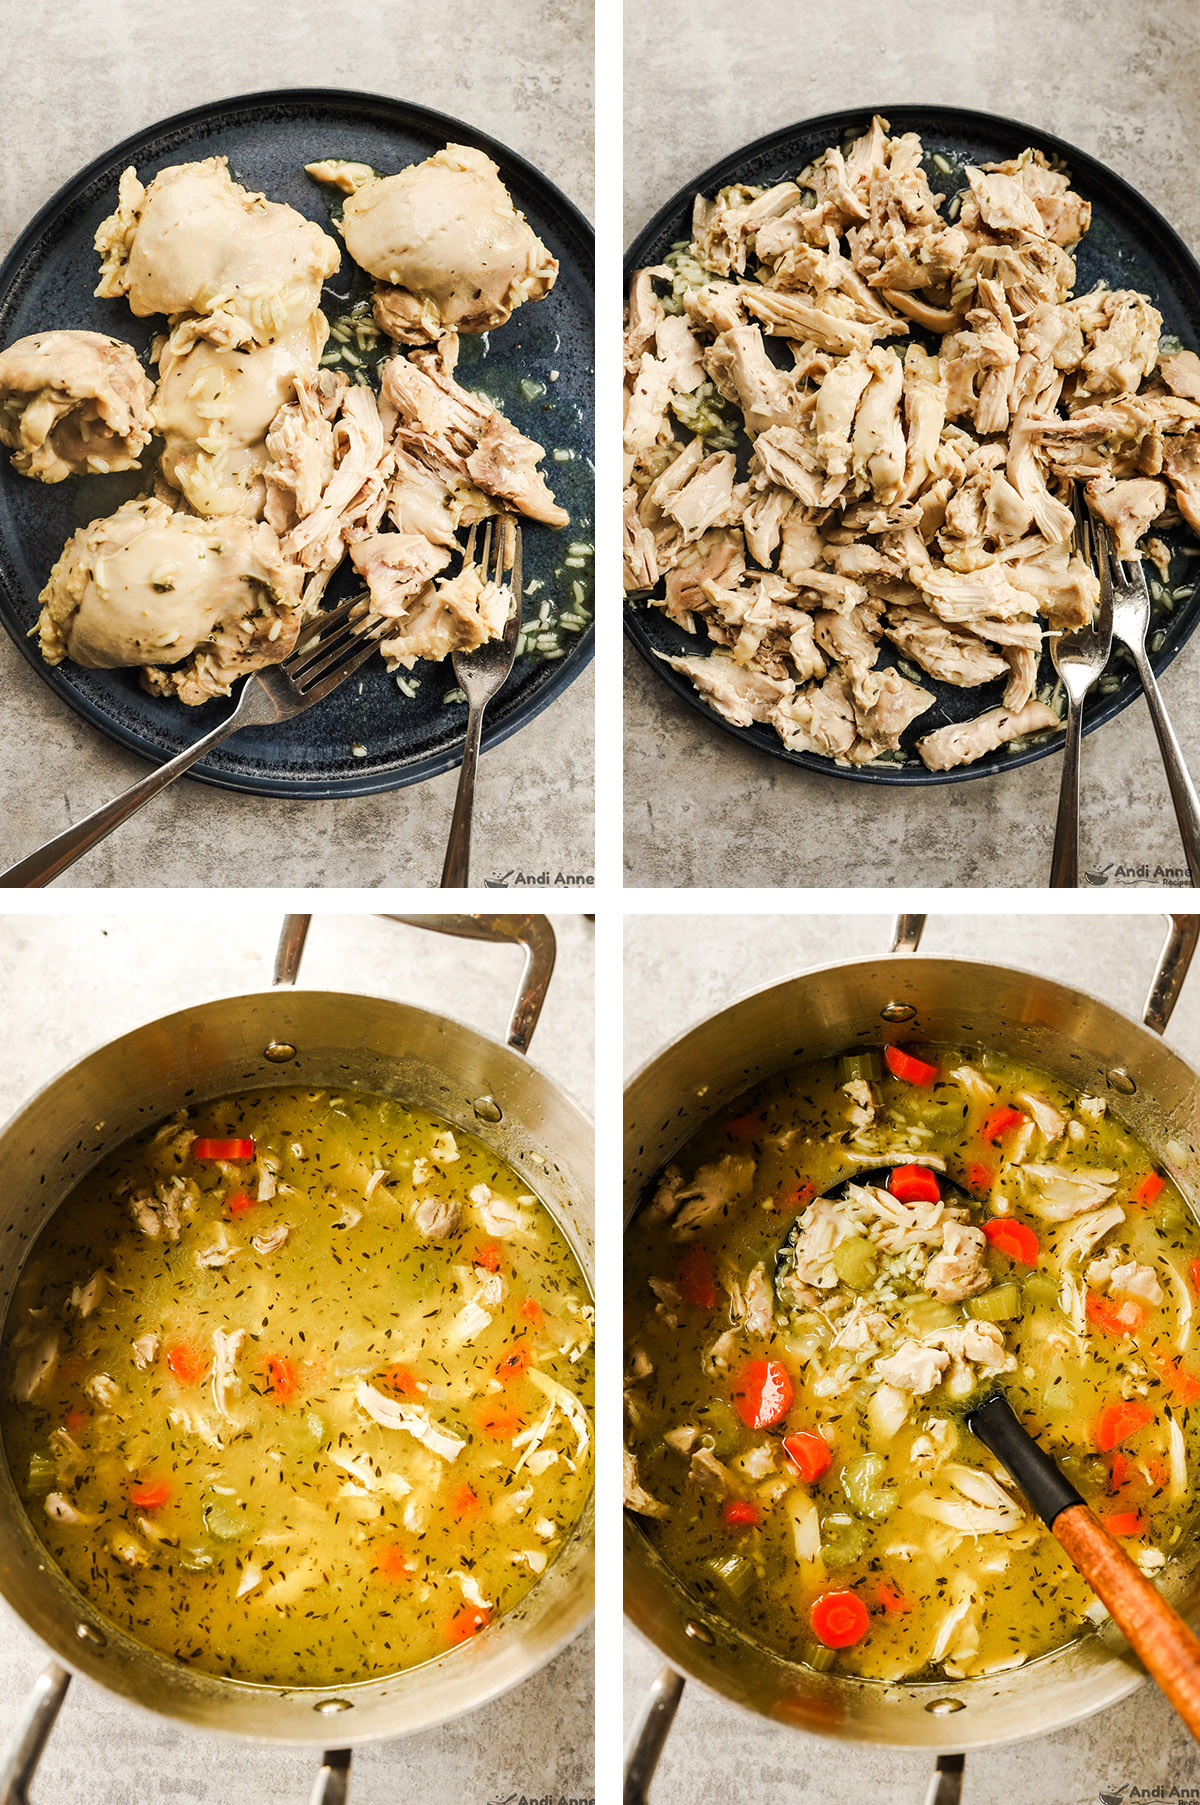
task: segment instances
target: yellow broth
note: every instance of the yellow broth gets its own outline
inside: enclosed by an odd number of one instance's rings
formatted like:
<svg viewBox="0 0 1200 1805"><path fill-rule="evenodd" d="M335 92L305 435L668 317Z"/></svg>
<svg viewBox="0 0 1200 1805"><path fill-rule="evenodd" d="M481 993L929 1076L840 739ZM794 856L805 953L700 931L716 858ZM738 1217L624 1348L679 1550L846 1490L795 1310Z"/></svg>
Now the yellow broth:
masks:
<svg viewBox="0 0 1200 1805"><path fill-rule="evenodd" d="M326 1687L395 1672L441 1655L511 1609L564 1547L589 1492L593 1314L585 1279L549 1212L483 1143L391 1098L276 1089L202 1105L121 1147L79 1185L47 1225L23 1271L5 1325L3 1438L10 1471L40 1541L89 1603L140 1642L203 1671L266 1684ZM198 1157L210 1137L253 1140L252 1157Z"/></svg>
<svg viewBox="0 0 1200 1805"><path fill-rule="evenodd" d="M788 1658L875 1679L964 1677L1000 1670L1053 1650L1102 1619L1103 1610L994 1458L964 1427L963 1412L998 1380L1020 1417L1153 1578L1182 1542L1192 1514L1200 1375L1192 1322L1200 1233L1176 1188L1164 1181L1148 1151L1098 1099L1081 1098L1051 1077L998 1055L914 1048L936 1071L930 1083L897 1079L877 1051L799 1069L764 1083L703 1128L669 1166L626 1236L628 1435L632 1503L648 1536L700 1606ZM785 1241L810 1223L821 1199L864 1173L940 1161L937 1184L968 1226L984 1231L977 1290L955 1301L938 1300L923 1284L937 1245L882 1249L874 1217L838 1256L852 1283L827 1266L828 1289L791 1288ZM880 1365L903 1343L901 1365L914 1372L924 1336L964 1347L991 1313L1011 1370L995 1375L954 1358L939 1383L913 1397L882 1380ZM752 1429L736 1408L748 1363L775 1360L795 1391L781 1421ZM1106 1201L1061 1220L1038 1214L1065 1189L1053 1172L1106 1172ZM814 1606L830 1592L854 1592L859 1634L849 1646L829 1648L815 1628ZM1035 1124L986 1133L1006 1108L1030 1123L1032 1103L1062 1116L1065 1133L1050 1139ZM1000 1222L1037 1235L1036 1263L1024 1264L992 1242ZM854 1309L875 1327L864 1350L835 1344ZM1123 1294L1126 1282L1162 1294L1155 1305ZM821 1437L798 1446L799 1467L782 1446L793 1435ZM827 1469L807 1478L813 1447ZM765 1307L748 1322L755 1289Z"/></svg>

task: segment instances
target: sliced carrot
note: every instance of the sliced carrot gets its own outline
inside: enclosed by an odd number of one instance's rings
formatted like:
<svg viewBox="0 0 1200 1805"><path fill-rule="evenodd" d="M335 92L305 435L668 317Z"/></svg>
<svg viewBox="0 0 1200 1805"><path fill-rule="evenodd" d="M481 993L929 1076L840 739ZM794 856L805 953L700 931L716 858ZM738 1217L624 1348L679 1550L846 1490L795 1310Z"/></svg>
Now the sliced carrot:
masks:
<svg viewBox="0 0 1200 1805"><path fill-rule="evenodd" d="M1134 1477L1136 1472L1128 1458L1117 1449L1113 1449L1109 1459L1109 1488L1114 1491L1120 1490Z"/></svg>
<svg viewBox="0 0 1200 1805"><path fill-rule="evenodd" d="M779 1194L776 1201L779 1208L801 1210L816 1196L816 1188L810 1181L798 1184L787 1191Z"/></svg>
<svg viewBox="0 0 1200 1805"><path fill-rule="evenodd" d="M469 1484L463 1483L452 1496L451 1505L453 1514L457 1517L477 1514L481 1505L477 1494Z"/></svg>
<svg viewBox="0 0 1200 1805"><path fill-rule="evenodd" d="M1149 1313L1147 1306L1132 1298L1109 1298L1090 1292L1086 1298L1086 1311L1089 1318L1107 1333L1117 1336L1133 1336L1140 1332L1147 1322Z"/></svg>
<svg viewBox="0 0 1200 1805"><path fill-rule="evenodd" d="M135 1508L145 1511L152 1511L160 1508L170 1500L173 1492L172 1483L165 1478L146 1481L136 1482L130 1486L129 1493L130 1502Z"/></svg>
<svg viewBox="0 0 1200 1805"><path fill-rule="evenodd" d="M733 1139L741 1141L753 1139L761 1130L763 1126L761 1112L751 1112L729 1120L725 1123L725 1133Z"/></svg>
<svg viewBox="0 0 1200 1805"><path fill-rule="evenodd" d="M474 1263L493 1273L498 1271L500 1263L500 1249L495 1243L481 1245L474 1257Z"/></svg>
<svg viewBox="0 0 1200 1805"><path fill-rule="evenodd" d="M989 1141L995 1142L1025 1123L1026 1118L1023 1113L1009 1106L1001 1106L989 1114L983 1126L983 1138Z"/></svg>
<svg viewBox="0 0 1200 1805"><path fill-rule="evenodd" d="M507 1440L517 1433L521 1425L521 1420L516 1411L496 1404L485 1403L479 1407L477 1419L481 1432L491 1439Z"/></svg>
<svg viewBox="0 0 1200 1805"><path fill-rule="evenodd" d="M990 1244L1007 1257L1021 1264L1034 1267L1038 1261L1040 1248L1038 1238L1032 1228L1011 1218L994 1218L983 1224L984 1233Z"/></svg>
<svg viewBox="0 0 1200 1805"><path fill-rule="evenodd" d="M710 1311L716 1304L716 1292L711 1259L706 1248L698 1242L690 1245L682 1256L679 1269L679 1289L684 1300L698 1308Z"/></svg>
<svg viewBox="0 0 1200 1805"><path fill-rule="evenodd" d="M1182 1404L1190 1404L1200 1398L1200 1378L1183 1366L1178 1358L1164 1361L1162 1368L1162 1378L1175 1401Z"/></svg>
<svg viewBox="0 0 1200 1805"><path fill-rule="evenodd" d="M518 1314L536 1330L541 1330L545 1325L544 1312L539 1302L532 1298L527 1298L519 1305Z"/></svg>
<svg viewBox="0 0 1200 1805"><path fill-rule="evenodd" d="M171 1347L167 1352L166 1361L168 1369L174 1378L184 1385L194 1385L202 1379L207 1369L207 1361L204 1355L189 1343L181 1342Z"/></svg>
<svg viewBox="0 0 1200 1805"><path fill-rule="evenodd" d="M910 1054L903 1048L896 1046L885 1046L884 1059L893 1075L902 1081L924 1087L932 1085L938 1076L938 1068Z"/></svg>
<svg viewBox="0 0 1200 1805"><path fill-rule="evenodd" d="M860 1597L852 1590L825 1592L812 1605L810 1620L814 1634L825 1647L838 1649L851 1646L861 1640L870 1628L869 1612Z"/></svg>
<svg viewBox="0 0 1200 1805"><path fill-rule="evenodd" d="M91 1419L87 1411L80 1409L74 1409L68 1412L66 1419L66 1427L70 1433L75 1434L79 1433Z"/></svg>
<svg viewBox="0 0 1200 1805"><path fill-rule="evenodd" d="M531 1364L531 1353L527 1344L520 1342L513 1345L501 1358L495 1368L496 1377L503 1383L508 1383L523 1376Z"/></svg>
<svg viewBox="0 0 1200 1805"><path fill-rule="evenodd" d="M405 1366L397 1365L388 1369L384 1375L384 1382L394 1391L406 1397L417 1397L426 1389L422 1382Z"/></svg>
<svg viewBox="0 0 1200 1805"><path fill-rule="evenodd" d="M1129 1194L1131 1202L1143 1206L1148 1206L1154 1202L1165 1187L1165 1179L1155 1171L1150 1171L1140 1181Z"/></svg>
<svg viewBox="0 0 1200 1805"><path fill-rule="evenodd" d="M1102 1452L1109 1452L1134 1436L1143 1428L1154 1421L1154 1412L1149 1406L1137 1400L1117 1400L1104 1407L1096 1420L1094 1431L1096 1446Z"/></svg>
<svg viewBox="0 0 1200 1805"><path fill-rule="evenodd" d="M995 1172L983 1164L973 1163L967 1166L965 1175L968 1188L974 1191L990 1191L995 1181Z"/></svg>
<svg viewBox="0 0 1200 1805"><path fill-rule="evenodd" d="M286 1355L269 1356L266 1365L269 1391L274 1398L281 1402L287 1401L295 1396L299 1388L299 1378L294 1364Z"/></svg>
<svg viewBox="0 0 1200 1805"><path fill-rule="evenodd" d="M465 1605L451 1618L446 1631L448 1641L452 1644L460 1644L466 1642L489 1624L492 1618L491 1609Z"/></svg>
<svg viewBox="0 0 1200 1805"><path fill-rule="evenodd" d="M732 1528L745 1528L757 1526L760 1520L759 1510L751 1501L732 1499L725 1504L723 1515L725 1524Z"/></svg>
<svg viewBox="0 0 1200 1805"><path fill-rule="evenodd" d="M776 1360L752 1360L745 1365L735 1377L731 1390L734 1406L741 1420L750 1428L759 1429L774 1426L785 1416L793 1401L794 1388L788 1371Z"/></svg>
<svg viewBox="0 0 1200 1805"><path fill-rule="evenodd" d="M880 1579L875 1586L875 1597L882 1609L889 1615L910 1614L915 1608L913 1601L897 1589L893 1583L886 1579Z"/></svg>
<svg viewBox="0 0 1200 1805"><path fill-rule="evenodd" d="M254 1157L255 1141L250 1138L202 1138L193 1141L191 1152L194 1159L233 1162L248 1161Z"/></svg>
<svg viewBox="0 0 1200 1805"><path fill-rule="evenodd" d="M1119 1537L1129 1537L1141 1534L1145 1527L1145 1520L1139 1510L1129 1510L1105 1515L1100 1519L1111 1535Z"/></svg>
<svg viewBox="0 0 1200 1805"><path fill-rule="evenodd" d="M785 1454L800 1478L807 1483L813 1483L829 1469L833 1457L828 1443L819 1433L812 1431L801 1431L784 1438L782 1446Z"/></svg>
<svg viewBox="0 0 1200 1805"><path fill-rule="evenodd" d="M413 1570L403 1552L398 1546L388 1544L377 1550L375 1570L392 1582L399 1583L409 1578Z"/></svg>
<svg viewBox="0 0 1200 1805"><path fill-rule="evenodd" d="M941 1194L937 1174L930 1168L917 1165L908 1165L895 1168L891 1173L888 1183L888 1189L900 1202L907 1203L917 1201L940 1202Z"/></svg>
<svg viewBox="0 0 1200 1805"><path fill-rule="evenodd" d="M239 1190L232 1193L227 1200L227 1205L231 1216L236 1217L256 1207L257 1200L244 1190Z"/></svg>
<svg viewBox="0 0 1200 1805"><path fill-rule="evenodd" d="M1189 1272L1194 1290L1200 1295L1200 1258L1192 1260L1189 1264Z"/></svg>

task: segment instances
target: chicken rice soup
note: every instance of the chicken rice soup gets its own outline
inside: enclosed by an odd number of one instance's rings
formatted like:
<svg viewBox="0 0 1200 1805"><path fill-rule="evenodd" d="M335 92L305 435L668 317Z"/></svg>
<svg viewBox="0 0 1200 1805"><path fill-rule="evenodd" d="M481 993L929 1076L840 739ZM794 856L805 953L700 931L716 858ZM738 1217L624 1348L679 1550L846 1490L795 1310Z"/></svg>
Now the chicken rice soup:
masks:
<svg viewBox="0 0 1200 1805"><path fill-rule="evenodd" d="M702 1609L791 1660L878 1680L959 1678L997 1672L1054 1650L1104 1618L1104 1610L994 1457L964 1427L966 1405L996 1384L1144 1572L1154 1577L1181 1547L1190 1524L1200 1422L1200 1362L1193 1330L1200 1232L1181 1195L1105 1103L999 1054L891 1047L846 1055L770 1079L697 1133L665 1171L627 1234L628 1299L626 1501L667 1563Z"/></svg>
<svg viewBox="0 0 1200 1805"><path fill-rule="evenodd" d="M433 1659L514 1607L566 1544L589 1492L593 1312L586 1281L558 1226L516 1173L477 1140L394 1098L276 1089L203 1104L126 1143L77 1186L43 1231L19 1279L5 1327L3 1440L11 1474L40 1541L89 1603L141 1643L208 1673L288 1687L364 1680Z"/></svg>

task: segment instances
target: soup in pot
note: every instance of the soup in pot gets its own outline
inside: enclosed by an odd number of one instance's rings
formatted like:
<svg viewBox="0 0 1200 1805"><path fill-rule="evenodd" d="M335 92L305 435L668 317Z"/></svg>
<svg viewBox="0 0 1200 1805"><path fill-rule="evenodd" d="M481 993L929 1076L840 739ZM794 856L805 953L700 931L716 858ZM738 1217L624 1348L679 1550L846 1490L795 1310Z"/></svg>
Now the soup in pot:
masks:
<svg viewBox="0 0 1200 1805"><path fill-rule="evenodd" d="M991 1053L892 1047L847 1055L770 1079L703 1128L665 1170L627 1233L626 1504L699 1606L789 1659L878 1680L959 1678L998 1672L1058 1648L1104 1618L1104 1610L994 1457L965 1428L964 1410L995 1384L1147 1575L1159 1575L1190 1528L1200 1445L1200 1356L1193 1323L1200 1269L1200 1230L1180 1194L1104 1099L1077 1094L1044 1073Z"/></svg>
<svg viewBox="0 0 1200 1805"><path fill-rule="evenodd" d="M559 1227L521 1178L476 1139L391 1097L275 1089L200 1105L119 1148L78 1186L46 1226L22 1272L5 1325L3 1439L10 1472L40 1541L87 1602L141 1643L208 1673L288 1687L361 1681L428 1661L473 1636L520 1601L569 1540L590 1489L593 1310L586 1281Z"/></svg>

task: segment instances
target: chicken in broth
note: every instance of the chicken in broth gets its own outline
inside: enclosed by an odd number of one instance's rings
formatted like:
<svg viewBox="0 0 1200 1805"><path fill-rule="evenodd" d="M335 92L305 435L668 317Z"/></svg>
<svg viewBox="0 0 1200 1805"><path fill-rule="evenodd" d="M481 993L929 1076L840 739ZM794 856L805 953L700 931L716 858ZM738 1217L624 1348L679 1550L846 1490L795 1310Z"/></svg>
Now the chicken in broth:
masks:
<svg viewBox="0 0 1200 1805"><path fill-rule="evenodd" d="M86 1600L139 1642L209 1673L288 1687L360 1681L425 1662L468 1639L515 1605L565 1546L590 1490L592 1307L585 1279L556 1223L513 1171L475 1139L389 1097L277 1090L202 1105L121 1147L81 1183L49 1222L23 1270L5 1326L3 1438L10 1471L39 1539Z"/></svg>
<svg viewBox="0 0 1200 1805"><path fill-rule="evenodd" d="M1200 1358L1192 1328L1200 1264L1200 1230L1179 1193L1101 1098L1076 1094L1042 1072L990 1053L891 1047L846 1055L769 1080L700 1131L665 1170L627 1235L626 1505L699 1605L786 1658L877 1680L959 1678L997 1672L1053 1651L1106 1614L994 1457L964 1427L966 1405L996 1384L1146 1575L1157 1576L1189 1531L1200 1428Z"/></svg>

